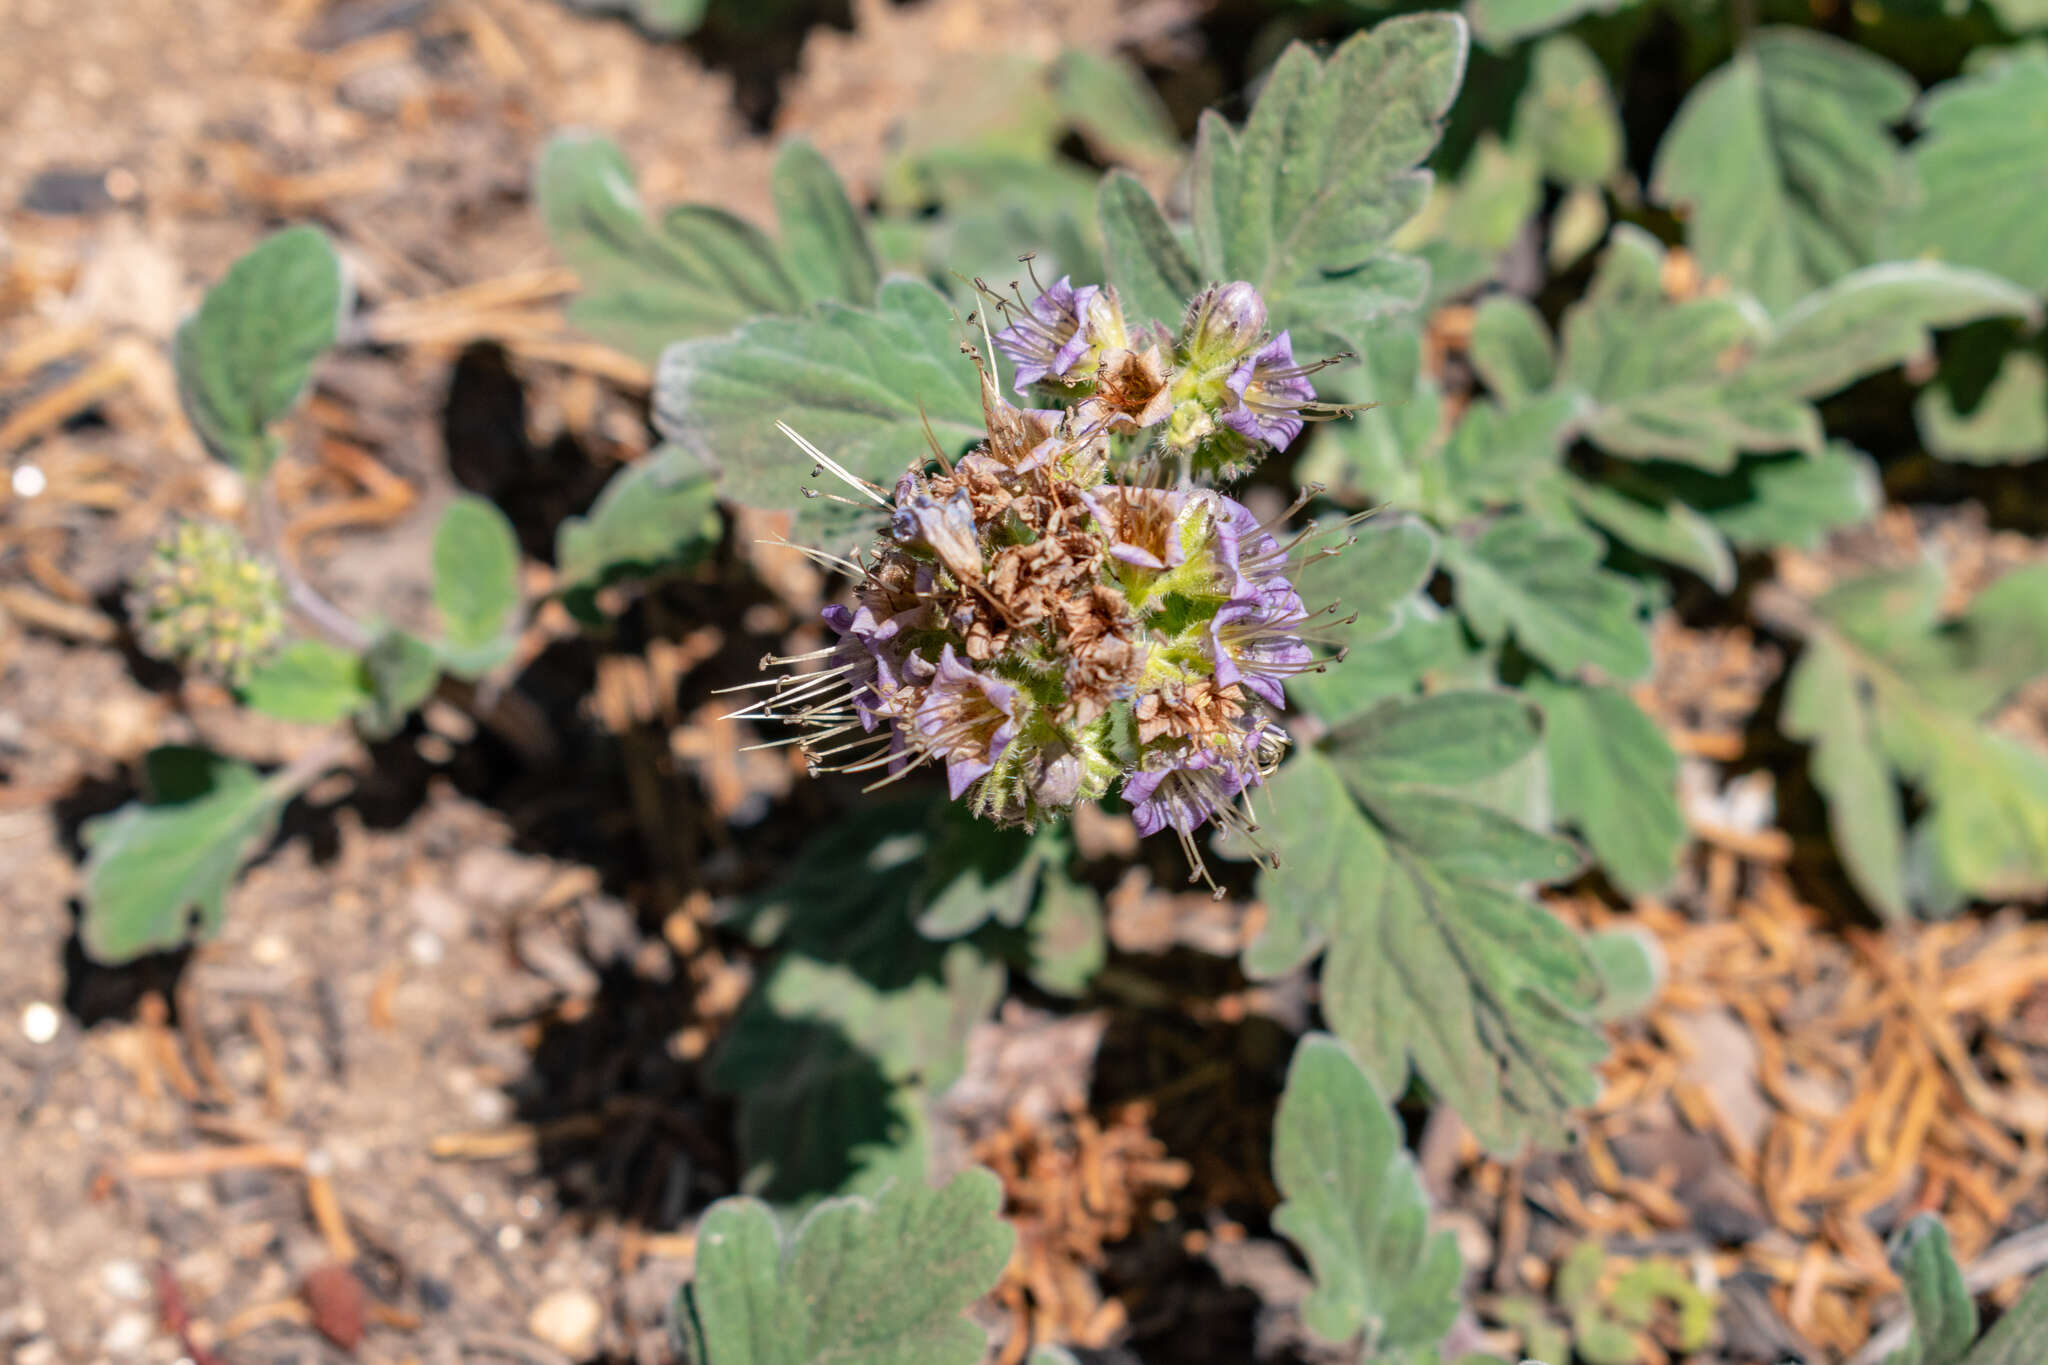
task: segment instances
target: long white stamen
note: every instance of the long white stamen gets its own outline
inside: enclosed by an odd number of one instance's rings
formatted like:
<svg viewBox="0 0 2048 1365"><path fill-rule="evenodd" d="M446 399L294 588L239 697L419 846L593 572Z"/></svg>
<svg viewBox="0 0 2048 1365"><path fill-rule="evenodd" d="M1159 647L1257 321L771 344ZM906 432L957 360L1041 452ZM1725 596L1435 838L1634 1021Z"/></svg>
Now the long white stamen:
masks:
<svg viewBox="0 0 2048 1365"><path fill-rule="evenodd" d="M892 508L893 504L878 487L851 473L783 421L778 420L775 425L781 432L795 443L818 464L883 508Z"/></svg>

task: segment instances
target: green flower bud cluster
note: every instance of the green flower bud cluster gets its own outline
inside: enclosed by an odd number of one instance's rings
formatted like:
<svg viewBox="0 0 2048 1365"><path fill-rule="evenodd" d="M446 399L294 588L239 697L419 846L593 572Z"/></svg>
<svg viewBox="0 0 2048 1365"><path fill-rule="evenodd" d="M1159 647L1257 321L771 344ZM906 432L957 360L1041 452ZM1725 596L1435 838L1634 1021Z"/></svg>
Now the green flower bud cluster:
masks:
<svg viewBox="0 0 2048 1365"><path fill-rule="evenodd" d="M285 635L284 592L275 568L254 556L234 529L219 524L184 521L160 540L131 581L130 610L141 648L151 656L191 669L230 686L239 686L276 650Z"/></svg>

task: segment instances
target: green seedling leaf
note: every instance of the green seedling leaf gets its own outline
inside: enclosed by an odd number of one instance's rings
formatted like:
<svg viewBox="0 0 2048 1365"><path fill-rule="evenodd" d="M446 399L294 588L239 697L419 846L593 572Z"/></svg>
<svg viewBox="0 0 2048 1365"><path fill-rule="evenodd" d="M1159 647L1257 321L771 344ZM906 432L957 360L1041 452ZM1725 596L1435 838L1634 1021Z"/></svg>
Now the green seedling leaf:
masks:
<svg viewBox="0 0 2048 1365"><path fill-rule="evenodd" d="M983 434L980 392L974 367L959 351L965 332L945 298L922 283L898 279L883 286L879 307L871 311L825 302L803 318L760 318L728 338L680 343L663 354L656 383L656 421L666 437L719 471L723 495L745 506L804 509L814 463L774 426L780 419L856 476L888 485L924 450L925 419L943 447L960 452ZM811 539L829 539L840 548L854 537L845 524L821 523ZM826 476L819 491L858 499L855 491Z"/></svg>
<svg viewBox="0 0 2048 1365"><path fill-rule="evenodd" d="M1605 73L1593 52L1575 36L1557 35L1538 44L1531 57L1529 81L1517 101L1513 121L1513 140L1533 149L1546 176L1568 184L1599 184L1620 171L1624 143L1618 111Z"/></svg>
<svg viewBox="0 0 2048 1365"><path fill-rule="evenodd" d="M746 1190L782 1204L836 1192L871 1191L892 1178L922 1179L926 1160L927 1104L960 1076L968 1030L990 1012L1003 992L1004 969L965 942L945 947L919 945L899 919L899 950L887 976L792 951L784 954L737 1015L711 1069L713 1087L739 1098L739 1143Z"/></svg>
<svg viewBox="0 0 2048 1365"><path fill-rule="evenodd" d="M1932 563L1847 582L1805 610L1787 604L1773 611L1808 640L1788 685L1784 717L1787 733L1813 744L1813 779L1828 800L1830 826L1851 880L1876 909L1898 917L1914 906L1939 911L1968 896L2024 897L2048 887L2048 755L1987 723L2007 696L2048 671L2048 570L2034 566L2008 573L1953 619L1941 620L1938 608L1943 576ZM1927 812L1909 832L1898 782L1911 783Z"/></svg>
<svg viewBox="0 0 2048 1365"><path fill-rule="evenodd" d="M432 592L443 630L442 659L450 672L462 677L477 677L508 655L521 597L519 578L520 553L516 534L505 514L486 498L466 494L449 504L437 527L432 550Z"/></svg>
<svg viewBox="0 0 2048 1365"><path fill-rule="evenodd" d="M370 691L369 703L362 712L358 723L365 737L374 741L390 738L404 727L408 718L436 689L443 660L436 648L403 631L387 630L362 656L363 673Z"/></svg>
<svg viewBox="0 0 2048 1365"><path fill-rule="evenodd" d="M1469 545L1447 539L1445 561L1455 580L1459 607L1479 638L1495 643L1512 633L1520 646L1562 676L1590 666L1619 681L1645 676L1651 664L1647 639L1638 619L1636 592L1626 580L1599 568L1600 542L1589 534L1546 526L1528 515L1505 516Z"/></svg>
<svg viewBox="0 0 2048 1365"><path fill-rule="evenodd" d="M1465 816L1471 842L1454 853L1437 837L1450 792L1432 793L1372 781L1385 771L1385 750L1352 752L1350 735L1335 735L1328 753L1312 748L1296 754L1271 781L1271 806L1287 814L1264 831L1280 862L1259 877L1259 894L1269 911L1267 928L1244 955L1247 974L1260 978L1291 970L1328 945L1322 976L1324 1014L1385 1094L1401 1089L1411 1068L1493 1151L1511 1152L1528 1140L1561 1141L1570 1110L1598 1093L1592 1068L1604 1048L1589 1020L1601 997L1601 981L1579 938L1535 904L1487 877L1528 874L1552 845L1527 831L1502 839L1500 817ZM1439 822L1424 832L1414 814L1426 808Z"/></svg>
<svg viewBox="0 0 2048 1365"><path fill-rule="evenodd" d="M1888 126L1900 122L1918 92L1910 76L1881 58L1841 40L1804 29L1772 28L1759 31L1746 47L1692 90L1659 148L1650 186L1653 197L1687 215L1687 236L1704 269L1749 291L1773 312L1789 307L1815 289L1878 257L1877 236L1890 211L1907 193L1906 165Z"/></svg>
<svg viewBox="0 0 2048 1365"><path fill-rule="evenodd" d="M1446 111L1462 79L1468 47L1464 22L1452 14L1420 14L1393 18L1348 39L1323 61L1301 42L1291 45L1271 68L1249 119L1240 130L1212 111L1201 118L1190 183L1195 260L1206 279L1251 281L1262 290L1277 324L1294 325L1289 297L1297 288L1341 288L1340 279L1382 257L1391 235L1418 212L1427 194L1430 176L1416 168L1435 146Z"/></svg>
<svg viewBox="0 0 2048 1365"><path fill-rule="evenodd" d="M918 1180L898 1180L871 1199L841 1198L820 1203L785 1235L772 1209L749 1198L724 1199L708 1210L698 1229L696 1271L675 1305L686 1360L692 1365L975 1365L988 1349L985 1333L966 1318L966 1309L994 1287L1009 1256L1015 1232L999 1217L1003 1189L993 1174L976 1167L937 1190Z"/></svg>
<svg viewBox="0 0 2048 1365"><path fill-rule="evenodd" d="M1505 50L1520 40L1564 26L1583 15L1612 13L1636 5L1641 0L1467 0L1465 11L1479 40L1490 48Z"/></svg>
<svg viewBox="0 0 2048 1365"><path fill-rule="evenodd" d="M1364 1071L1337 1038L1311 1033L1296 1048L1274 1123L1273 1176L1285 1200L1274 1214L1274 1227L1303 1250L1317 1286L1302 1305L1303 1322L1318 1336L1336 1345L1360 1339L1365 1356L1433 1346L1448 1331L1458 1311L1461 1264L1454 1237L1447 1231L1428 1231L1429 1207L1398 1123Z"/></svg>
<svg viewBox="0 0 2048 1365"><path fill-rule="evenodd" d="M197 748L165 747L152 750L145 760L145 798L88 822L81 833L88 850L79 940L87 955L101 964L118 965L149 953L182 947L193 936L210 937L219 930L227 891L246 859L274 833L281 811L293 793L266 781L248 766Z"/></svg>
<svg viewBox="0 0 2048 1365"><path fill-rule="evenodd" d="M1908 155L1922 192L1915 207L1899 216L1887 238L1888 255L1929 257L1988 270L2038 293L2048 293L2048 236L2032 229L2039 201L2039 169L2048 163L2048 50L2034 48L1939 85L1924 96L1914 118L1923 131Z"/></svg>
<svg viewBox="0 0 2048 1365"><path fill-rule="evenodd" d="M836 173L822 155L803 140L786 142L774 166L772 188L783 239L785 263L809 302L830 300L863 307L874 298L881 279L879 269L865 230Z"/></svg>
<svg viewBox="0 0 2048 1365"><path fill-rule="evenodd" d="M1921 1213L1905 1228L1892 1250L1890 1261L1904 1284L1915 1328L1906 1348L1890 1357L1891 1365L1959 1365L1969 1354L1979 1326L1977 1309L1953 1255L1945 1228L1935 1216Z"/></svg>
<svg viewBox="0 0 2048 1365"><path fill-rule="evenodd" d="M1189 300L1204 287L1204 279L1145 187L1127 171L1113 171L1104 177L1098 192L1097 211L1103 236L1106 269L1132 319L1146 319L1176 326Z"/></svg>
<svg viewBox="0 0 2048 1365"><path fill-rule="evenodd" d="M371 700L360 655L321 641L303 639L290 644L257 668L238 694L243 705L274 718L296 723L331 724L347 718Z"/></svg>
<svg viewBox="0 0 2048 1365"><path fill-rule="evenodd" d="M340 260L324 232L302 225L274 234L238 261L206 297L197 313L178 329L173 352L180 396L189 421L213 454L251 480L262 479L281 450L272 428L292 410L310 382L313 364L333 343L350 298Z"/></svg>
<svg viewBox="0 0 2048 1365"><path fill-rule="evenodd" d="M1613 930L1587 936L1586 949L1602 981L1602 995L1597 1014L1603 1020L1624 1018L1643 1012L1655 999L1662 985L1662 960L1653 943L1646 935L1628 930Z"/></svg>
<svg viewBox="0 0 2048 1365"><path fill-rule="evenodd" d="M1544 711L1544 746L1558 815L1583 835L1609 877L1620 889L1636 896L1662 891L1674 874L1687 831L1675 794L1679 760L1657 725L1620 689L1531 679L1524 689Z"/></svg>
<svg viewBox="0 0 2048 1365"><path fill-rule="evenodd" d="M1481 379L1502 403L1517 404L1550 387L1555 377L1556 359L1550 331L1533 305L1511 294L1491 294L1480 304L1475 317L1469 355Z"/></svg>
<svg viewBox="0 0 2048 1365"><path fill-rule="evenodd" d="M1929 451L1947 460L1984 465L2022 463L2048 458L2048 363L2036 349L2013 349L2000 358L1995 376L1967 412L1958 411L1953 393L1945 384L1934 383L1921 392L1915 403L1916 424Z"/></svg>
<svg viewBox="0 0 2048 1365"><path fill-rule="evenodd" d="M717 545L721 532L715 481L696 457L680 447L666 444L615 473L584 516L565 518L556 535L557 583L573 609L587 615L595 612L589 600L598 589L620 580L688 569L703 560Z"/></svg>

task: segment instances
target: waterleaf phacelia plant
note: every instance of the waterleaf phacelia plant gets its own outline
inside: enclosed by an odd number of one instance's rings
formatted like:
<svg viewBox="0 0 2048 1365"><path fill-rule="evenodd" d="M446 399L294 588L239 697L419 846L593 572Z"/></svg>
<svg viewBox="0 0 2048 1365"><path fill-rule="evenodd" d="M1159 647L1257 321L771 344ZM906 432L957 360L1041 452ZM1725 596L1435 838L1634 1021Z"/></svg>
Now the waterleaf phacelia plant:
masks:
<svg viewBox="0 0 2048 1365"><path fill-rule="evenodd" d="M1278 722L1288 680L1343 656L1334 602L1309 610L1294 582L1305 561L1337 552L1327 526L1282 540L1287 512L1268 522L1225 494L1161 472L1173 460L1197 469L1239 464L1298 435L1304 417L1338 410L1316 402L1306 367L1292 364L1286 333L1268 336L1259 292L1242 282L1208 288L1190 302L1179 338L1132 336L1113 290L1062 279L1013 311L993 344L1016 362L1015 388L1055 393L1063 406L1020 409L1001 394L994 366L977 354L987 437L955 462L936 443L885 492L792 431L807 454L889 518L879 538L851 559L811 552L856 579L854 602L824 609L836 646L772 663L796 667L741 716L775 717L801 727L812 768L877 774L881 786L930 763L944 767L950 795L995 824L1031 827L1118 791L1144 834L1173 830L1197 877L1208 873L1194 833L1213 822L1260 848L1249 795L1277 765L1288 741ZM1115 442L1166 424L1155 448L1120 454Z"/></svg>
<svg viewBox="0 0 2048 1365"><path fill-rule="evenodd" d="M234 687L246 684L259 665L275 653L286 634L283 588L275 568L253 555L232 527L185 521L160 540L134 577L129 608L143 649L156 658L179 664Z"/></svg>

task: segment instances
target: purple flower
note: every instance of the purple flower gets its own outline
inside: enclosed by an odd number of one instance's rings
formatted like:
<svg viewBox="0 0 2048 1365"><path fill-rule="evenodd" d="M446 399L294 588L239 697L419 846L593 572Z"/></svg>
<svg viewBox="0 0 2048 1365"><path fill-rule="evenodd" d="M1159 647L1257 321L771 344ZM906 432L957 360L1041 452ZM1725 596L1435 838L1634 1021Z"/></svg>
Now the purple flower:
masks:
<svg viewBox="0 0 2048 1365"><path fill-rule="evenodd" d="M926 548L963 583L978 583L984 571L971 497L965 486L957 487L943 503L917 488L908 475L898 486L891 530L898 543Z"/></svg>
<svg viewBox="0 0 2048 1365"><path fill-rule="evenodd" d="M1133 821L1141 835L1150 835L1170 826L1185 837L1207 822L1224 815L1231 801L1247 787L1261 780L1256 764L1219 748L1204 747L1164 767L1137 770L1126 779L1121 795L1132 808ZM1218 823L1234 823L1226 817Z"/></svg>
<svg viewBox="0 0 2048 1365"><path fill-rule="evenodd" d="M1209 643L1215 681L1220 687L1238 683L1277 708L1285 708L1283 681L1315 666L1314 654L1296 632L1308 617L1298 593L1279 582L1252 596L1233 600L1218 610L1210 625Z"/></svg>
<svg viewBox="0 0 2048 1365"><path fill-rule="evenodd" d="M923 612L916 608L879 619L866 603L851 609L839 604L829 604L820 612L825 624L840 636L840 644L832 656L834 663L845 668L850 702L865 731L871 732L892 713L894 694L904 685L906 666L915 656L906 656L901 633Z"/></svg>
<svg viewBox="0 0 2048 1365"><path fill-rule="evenodd" d="M950 644L945 646L933 677L914 719L925 750L946 761L950 797L958 799L974 781L987 774L1004 753L1014 735L1013 716L1019 690L1013 685L961 662Z"/></svg>
<svg viewBox="0 0 2048 1365"><path fill-rule="evenodd" d="M1222 422L1249 440L1283 449L1298 436L1303 426L1302 409L1315 401L1315 391L1307 376L1309 371L1294 361L1288 332L1283 331L1240 364L1225 383L1232 400L1221 416Z"/></svg>
<svg viewBox="0 0 2048 1365"><path fill-rule="evenodd" d="M1158 571L1185 563L1185 551L1177 526L1188 495L1181 491L1109 485L1081 493L1082 500L1110 540L1108 551L1113 558L1138 567Z"/></svg>
<svg viewBox="0 0 2048 1365"><path fill-rule="evenodd" d="M1013 383L1017 393L1025 393L1033 383L1049 378L1064 383L1092 343L1085 323L1100 288L1092 284L1076 289L1064 275L1041 294L1022 315L1013 315L1011 325L994 334L993 341L1018 367Z"/></svg>
<svg viewBox="0 0 2048 1365"><path fill-rule="evenodd" d="M1278 588L1292 590L1286 576L1287 552L1251 510L1236 500L1215 494L1211 520L1217 558L1237 584L1228 594L1233 598L1259 596Z"/></svg>

